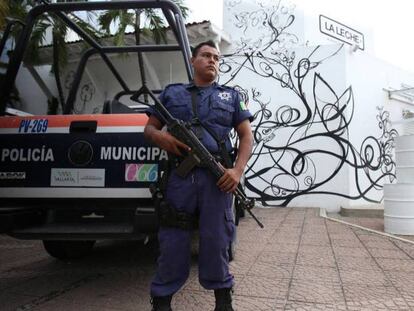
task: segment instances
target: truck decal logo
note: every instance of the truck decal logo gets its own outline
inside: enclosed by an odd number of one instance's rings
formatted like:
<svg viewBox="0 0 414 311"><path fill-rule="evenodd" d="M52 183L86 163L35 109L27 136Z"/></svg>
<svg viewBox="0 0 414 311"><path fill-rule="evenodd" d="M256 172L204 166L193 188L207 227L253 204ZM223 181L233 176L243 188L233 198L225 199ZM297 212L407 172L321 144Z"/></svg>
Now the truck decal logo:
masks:
<svg viewBox="0 0 414 311"><path fill-rule="evenodd" d="M54 161L54 157L53 150L44 146L40 148L27 148L29 149L21 148L1 148L1 161L3 162L7 161L14 162L43 162Z"/></svg>
<svg viewBox="0 0 414 311"><path fill-rule="evenodd" d="M51 168L51 186L76 187L105 187L105 169L81 169L59 168Z"/></svg>
<svg viewBox="0 0 414 311"><path fill-rule="evenodd" d="M142 161L158 161L163 160L168 158L167 152L157 147L114 147L102 146L101 148L100 157L101 160L126 160L133 161L137 160Z"/></svg>
<svg viewBox="0 0 414 311"><path fill-rule="evenodd" d="M0 178L1 180L8 179L26 179L26 172L0 172Z"/></svg>
<svg viewBox="0 0 414 311"><path fill-rule="evenodd" d="M125 169L125 181L130 182L153 182L157 181L158 177L158 164L145 164L141 163L143 164L126 164Z"/></svg>

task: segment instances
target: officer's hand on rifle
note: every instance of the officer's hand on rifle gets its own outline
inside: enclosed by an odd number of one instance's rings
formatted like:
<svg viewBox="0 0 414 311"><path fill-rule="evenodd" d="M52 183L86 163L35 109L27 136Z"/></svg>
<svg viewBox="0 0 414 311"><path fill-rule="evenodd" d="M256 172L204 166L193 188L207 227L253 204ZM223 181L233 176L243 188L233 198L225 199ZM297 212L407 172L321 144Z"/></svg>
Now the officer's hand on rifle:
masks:
<svg viewBox="0 0 414 311"><path fill-rule="evenodd" d="M191 148L177 139L169 133L161 130L163 128L163 124L154 116L150 116L144 131L144 134L147 139L159 147L169 152L179 156L183 156L183 150L184 153L189 152Z"/></svg>
<svg viewBox="0 0 414 311"><path fill-rule="evenodd" d="M160 131L159 135L156 135L157 138L154 142L161 148L169 152L179 156L185 156L185 154L191 150L191 148L185 144L180 141L169 133L165 131Z"/></svg>
<svg viewBox="0 0 414 311"><path fill-rule="evenodd" d="M224 169L224 175L218 180L217 185L223 192L231 193L235 191L240 181L243 171L235 167L235 168L228 169Z"/></svg>

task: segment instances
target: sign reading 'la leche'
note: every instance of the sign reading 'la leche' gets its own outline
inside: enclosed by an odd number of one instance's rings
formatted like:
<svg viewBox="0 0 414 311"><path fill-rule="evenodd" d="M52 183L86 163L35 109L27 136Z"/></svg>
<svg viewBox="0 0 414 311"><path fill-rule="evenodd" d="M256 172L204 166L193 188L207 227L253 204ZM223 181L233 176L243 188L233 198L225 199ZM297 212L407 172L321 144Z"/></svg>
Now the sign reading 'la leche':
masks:
<svg viewBox="0 0 414 311"><path fill-rule="evenodd" d="M325 34L348 44L357 46L359 49L364 50L364 37L362 33L329 18L320 14L319 19L319 23L320 31Z"/></svg>

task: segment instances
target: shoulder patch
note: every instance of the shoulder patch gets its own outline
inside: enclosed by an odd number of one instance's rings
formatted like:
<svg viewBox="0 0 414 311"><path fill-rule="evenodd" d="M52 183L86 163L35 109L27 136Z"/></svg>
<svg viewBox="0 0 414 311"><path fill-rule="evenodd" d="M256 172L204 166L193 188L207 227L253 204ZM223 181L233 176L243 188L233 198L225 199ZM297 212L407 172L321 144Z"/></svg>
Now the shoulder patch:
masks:
<svg viewBox="0 0 414 311"><path fill-rule="evenodd" d="M240 105L240 109L243 111L249 110L248 109L244 101L242 99L239 104Z"/></svg>

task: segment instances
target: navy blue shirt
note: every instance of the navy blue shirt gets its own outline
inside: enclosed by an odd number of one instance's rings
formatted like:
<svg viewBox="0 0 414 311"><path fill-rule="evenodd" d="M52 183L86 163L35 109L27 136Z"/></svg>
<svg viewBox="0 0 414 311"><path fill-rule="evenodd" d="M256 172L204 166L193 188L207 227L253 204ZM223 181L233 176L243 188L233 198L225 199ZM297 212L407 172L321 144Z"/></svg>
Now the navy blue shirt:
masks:
<svg viewBox="0 0 414 311"><path fill-rule="evenodd" d="M248 111L238 91L231 88L214 83L209 87L199 88L197 94L197 107L198 117L202 123L212 131L221 140L225 139L228 150L232 149L229 135L230 131L246 119L253 120L252 114ZM166 108L175 118L190 122L193 117L193 112L191 90L198 87L191 83L189 84L174 84L168 85L160 95L159 99ZM217 141L205 130L201 127L201 134L200 140L210 152L219 152ZM154 108L151 107L145 112L149 115L153 115L161 121L162 119Z"/></svg>

